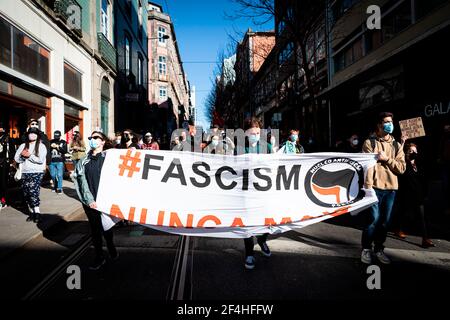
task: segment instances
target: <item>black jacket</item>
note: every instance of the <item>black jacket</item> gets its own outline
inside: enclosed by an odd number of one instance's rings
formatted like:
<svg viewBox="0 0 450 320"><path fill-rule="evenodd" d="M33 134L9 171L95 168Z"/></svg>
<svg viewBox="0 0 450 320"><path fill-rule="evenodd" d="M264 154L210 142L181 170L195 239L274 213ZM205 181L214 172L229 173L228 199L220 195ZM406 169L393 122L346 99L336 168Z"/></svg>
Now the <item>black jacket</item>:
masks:
<svg viewBox="0 0 450 320"><path fill-rule="evenodd" d="M97 197L98 189L99 185L101 172L104 162L105 158L105 154L103 152L98 154L94 156L91 151L87 156L90 160L85 165L85 176L90 191L95 200Z"/></svg>
<svg viewBox="0 0 450 320"><path fill-rule="evenodd" d="M51 162L65 162L65 154L69 153L68 152L68 149L66 141L62 139L52 139L50 142L50 150L49 148L51 155ZM56 144L57 146L56 148L52 147L52 144Z"/></svg>

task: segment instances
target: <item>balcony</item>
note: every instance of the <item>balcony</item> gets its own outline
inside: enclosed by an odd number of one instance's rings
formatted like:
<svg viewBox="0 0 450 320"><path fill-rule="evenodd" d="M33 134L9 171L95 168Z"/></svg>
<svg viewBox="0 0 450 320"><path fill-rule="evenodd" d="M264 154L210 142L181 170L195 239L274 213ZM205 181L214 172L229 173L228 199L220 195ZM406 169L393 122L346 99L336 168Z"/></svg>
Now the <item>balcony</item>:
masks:
<svg viewBox="0 0 450 320"><path fill-rule="evenodd" d="M109 66L115 71L117 70L117 52L116 50L105 36L103 33L99 32L98 34L97 32L98 44L98 49L102 57Z"/></svg>
<svg viewBox="0 0 450 320"><path fill-rule="evenodd" d="M75 0L36 0L36 2L44 3L46 7L47 7L53 11L53 16L63 24L67 28L77 36L82 38L82 30L81 26L82 16L82 8L79 3Z"/></svg>

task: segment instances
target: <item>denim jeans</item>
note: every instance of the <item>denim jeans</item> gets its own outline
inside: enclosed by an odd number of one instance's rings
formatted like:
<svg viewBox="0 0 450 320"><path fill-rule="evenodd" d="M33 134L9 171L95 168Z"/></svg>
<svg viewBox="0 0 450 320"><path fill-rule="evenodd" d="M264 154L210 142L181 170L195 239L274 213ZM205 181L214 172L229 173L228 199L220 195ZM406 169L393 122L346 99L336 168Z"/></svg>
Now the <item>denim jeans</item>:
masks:
<svg viewBox="0 0 450 320"><path fill-rule="evenodd" d="M54 188L57 190L62 190L63 179L64 169L64 163L62 162L51 162L49 165L50 174L54 184Z"/></svg>
<svg viewBox="0 0 450 320"><path fill-rule="evenodd" d="M372 249L372 242L375 245L374 250L376 252L384 249L383 245L386 239L388 227L390 222L392 210L395 198L396 192L395 190L386 190L374 189L378 199L378 203L374 204L369 210L369 217L370 221L368 225L362 233L362 245L363 249Z"/></svg>

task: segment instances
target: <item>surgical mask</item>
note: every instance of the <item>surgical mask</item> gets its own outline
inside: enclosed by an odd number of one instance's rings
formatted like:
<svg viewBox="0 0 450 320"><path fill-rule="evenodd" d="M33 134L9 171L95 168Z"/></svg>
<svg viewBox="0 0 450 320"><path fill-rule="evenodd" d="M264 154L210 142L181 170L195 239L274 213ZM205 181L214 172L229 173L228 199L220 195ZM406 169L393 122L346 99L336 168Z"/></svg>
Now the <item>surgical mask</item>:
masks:
<svg viewBox="0 0 450 320"><path fill-rule="evenodd" d="M219 141L217 140L212 140L211 144L212 144L213 147L217 147L219 143Z"/></svg>
<svg viewBox="0 0 450 320"><path fill-rule="evenodd" d="M36 141L37 139L37 134L32 133L28 135L29 140L32 141Z"/></svg>
<svg viewBox="0 0 450 320"><path fill-rule="evenodd" d="M253 144L259 142L260 138L260 134L256 134L258 135L250 135L249 138L249 142Z"/></svg>
<svg viewBox="0 0 450 320"><path fill-rule="evenodd" d="M388 122L383 124L383 128L384 132L387 132L385 133L391 134L393 131L394 130L394 126L392 122Z"/></svg>
<svg viewBox="0 0 450 320"><path fill-rule="evenodd" d="M99 145L99 143L97 139L90 139L89 141L89 145L91 149L97 149Z"/></svg>
<svg viewBox="0 0 450 320"><path fill-rule="evenodd" d="M357 146L359 144L359 140L358 139L354 139L353 141L352 139L352 145Z"/></svg>
<svg viewBox="0 0 450 320"><path fill-rule="evenodd" d="M294 134L293 133L290 137L293 142L296 142L298 139L298 135Z"/></svg>
<svg viewBox="0 0 450 320"><path fill-rule="evenodd" d="M117 139L115 140L116 144L120 144L121 143L121 139Z"/></svg>

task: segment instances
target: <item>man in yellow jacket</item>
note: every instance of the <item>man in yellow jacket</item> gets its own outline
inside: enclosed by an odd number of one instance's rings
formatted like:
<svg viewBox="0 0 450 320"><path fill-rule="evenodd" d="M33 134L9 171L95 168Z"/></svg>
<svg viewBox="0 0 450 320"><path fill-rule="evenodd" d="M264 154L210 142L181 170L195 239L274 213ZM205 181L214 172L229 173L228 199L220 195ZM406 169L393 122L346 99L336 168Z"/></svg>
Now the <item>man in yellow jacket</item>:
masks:
<svg viewBox="0 0 450 320"><path fill-rule="evenodd" d="M388 112L382 112L378 117L377 126L375 134L365 141L362 148L363 153L378 153L378 160L375 166L368 171L364 187L369 189L373 188L378 198L378 203L374 204L370 209L370 223L365 229L362 234L362 245L361 262L368 264L372 264L372 242L374 245L374 251L375 255L380 262L384 264L389 264L390 260L384 252L384 244L387 234L387 230L390 220L393 206L398 185L397 175L402 174L406 168L405 158L402 145L396 141L391 134L394 130L393 119L393 114Z"/></svg>

